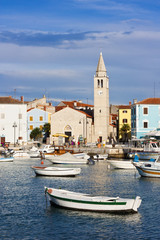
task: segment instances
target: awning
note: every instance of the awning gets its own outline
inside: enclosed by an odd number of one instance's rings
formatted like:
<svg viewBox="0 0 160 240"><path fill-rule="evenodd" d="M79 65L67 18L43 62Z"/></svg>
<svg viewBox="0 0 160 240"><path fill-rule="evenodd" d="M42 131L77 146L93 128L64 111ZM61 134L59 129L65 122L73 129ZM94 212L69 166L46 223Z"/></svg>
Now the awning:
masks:
<svg viewBox="0 0 160 240"><path fill-rule="evenodd" d="M62 133L58 133L54 134L51 136L56 137L63 137L68 138L69 136Z"/></svg>

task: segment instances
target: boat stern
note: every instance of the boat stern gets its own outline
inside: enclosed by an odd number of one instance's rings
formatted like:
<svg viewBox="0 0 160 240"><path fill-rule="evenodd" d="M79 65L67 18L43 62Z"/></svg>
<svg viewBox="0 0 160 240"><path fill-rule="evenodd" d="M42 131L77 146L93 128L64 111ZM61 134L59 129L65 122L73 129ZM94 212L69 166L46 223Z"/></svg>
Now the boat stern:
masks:
<svg viewBox="0 0 160 240"><path fill-rule="evenodd" d="M135 199L133 204L133 208L132 208L134 212L137 212L139 207L140 207L142 200L138 195Z"/></svg>

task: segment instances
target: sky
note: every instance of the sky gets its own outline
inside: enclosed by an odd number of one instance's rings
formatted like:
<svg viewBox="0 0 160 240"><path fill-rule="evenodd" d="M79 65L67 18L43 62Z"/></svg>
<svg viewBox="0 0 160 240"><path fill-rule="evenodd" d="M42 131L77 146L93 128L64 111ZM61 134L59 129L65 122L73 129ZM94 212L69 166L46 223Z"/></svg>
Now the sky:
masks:
<svg viewBox="0 0 160 240"><path fill-rule="evenodd" d="M44 96L55 105L64 100L68 101L77 100L81 100L89 104L94 104L94 92L93 85L100 52L102 52L109 79L109 94L110 104L127 104L134 99L140 101L146 98L155 97L160 97L160 0L153 0L92 0L0 0L0 96L11 96L17 98L24 96L24 101L31 101L36 98L40 98Z"/></svg>

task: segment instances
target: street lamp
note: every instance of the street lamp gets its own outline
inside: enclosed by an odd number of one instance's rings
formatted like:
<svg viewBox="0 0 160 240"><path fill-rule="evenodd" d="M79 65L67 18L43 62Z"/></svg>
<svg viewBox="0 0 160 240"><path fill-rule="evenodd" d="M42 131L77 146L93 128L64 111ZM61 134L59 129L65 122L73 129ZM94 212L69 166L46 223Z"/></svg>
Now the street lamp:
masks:
<svg viewBox="0 0 160 240"><path fill-rule="evenodd" d="M14 122L12 127L14 128L14 146L15 148L15 143L16 131L15 131L17 126L16 122Z"/></svg>

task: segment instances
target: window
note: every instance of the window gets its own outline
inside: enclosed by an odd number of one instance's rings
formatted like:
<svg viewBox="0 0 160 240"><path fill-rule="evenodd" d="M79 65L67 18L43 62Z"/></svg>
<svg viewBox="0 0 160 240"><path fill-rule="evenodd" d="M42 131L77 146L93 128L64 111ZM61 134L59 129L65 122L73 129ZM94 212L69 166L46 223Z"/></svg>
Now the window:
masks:
<svg viewBox="0 0 160 240"><path fill-rule="evenodd" d="M39 119L41 121L43 121L43 116L40 116Z"/></svg>
<svg viewBox="0 0 160 240"><path fill-rule="evenodd" d="M123 110L123 113L127 113L127 110Z"/></svg>
<svg viewBox="0 0 160 240"><path fill-rule="evenodd" d="M103 88L103 80L101 78L101 88Z"/></svg>
<svg viewBox="0 0 160 240"><path fill-rule="evenodd" d="M41 131L43 128L43 126L41 125L39 127Z"/></svg>
<svg viewBox="0 0 160 240"><path fill-rule="evenodd" d="M101 109L100 108L99 113L101 113Z"/></svg>
<svg viewBox="0 0 160 240"><path fill-rule="evenodd" d="M33 125L30 125L29 128L31 130L33 130Z"/></svg>
<svg viewBox="0 0 160 240"><path fill-rule="evenodd" d="M33 121L33 116L30 116L29 120L30 118L30 121Z"/></svg>
<svg viewBox="0 0 160 240"><path fill-rule="evenodd" d="M143 126L144 128L148 128L148 122L143 122Z"/></svg>
<svg viewBox="0 0 160 240"><path fill-rule="evenodd" d="M127 119L123 119L123 123L127 123Z"/></svg>
<svg viewBox="0 0 160 240"><path fill-rule="evenodd" d="M97 83L98 89L100 86L100 80L98 78Z"/></svg>
<svg viewBox="0 0 160 240"><path fill-rule="evenodd" d="M148 108L144 107L146 108L143 108L143 113L144 115L148 114Z"/></svg>
<svg viewBox="0 0 160 240"><path fill-rule="evenodd" d="M18 119L22 119L22 114L20 113L18 117L20 118Z"/></svg>

